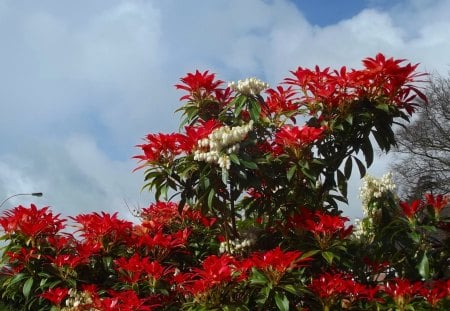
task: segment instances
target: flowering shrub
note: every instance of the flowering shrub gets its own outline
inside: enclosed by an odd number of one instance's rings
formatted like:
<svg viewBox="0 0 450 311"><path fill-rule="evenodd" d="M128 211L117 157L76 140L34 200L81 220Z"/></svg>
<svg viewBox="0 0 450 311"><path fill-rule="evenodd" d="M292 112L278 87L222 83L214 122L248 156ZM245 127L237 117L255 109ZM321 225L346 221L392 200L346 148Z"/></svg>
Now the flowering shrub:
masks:
<svg viewBox="0 0 450 311"><path fill-rule="evenodd" d="M73 233L64 232L67 221L46 208L19 206L4 213L0 220L6 242L0 273L0 292L5 310L412 310L445 310L450 308L448 239L449 221L442 213L449 200L445 196L426 194L423 201L399 202L392 186L372 181L364 198L367 215L356 235L339 209L338 202L347 202L347 184L355 163L362 178L373 160L372 140L386 153L396 143L392 127L398 118L409 120L418 99L427 100L414 84L420 76L414 65L380 55L363 60L364 69L308 69L299 67L275 89L254 78L226 84L207 71L187 74L176 87L187 93L180 98L185 103L179 110L183 116L181 132L149 134L139 146L138 169L144 169L145 188L154 192L156 202L139 212L139 223L120 220L116 214L100 213L82 214L70 218L77 230ZM438 230L448 235L436 236Z"/></svg>

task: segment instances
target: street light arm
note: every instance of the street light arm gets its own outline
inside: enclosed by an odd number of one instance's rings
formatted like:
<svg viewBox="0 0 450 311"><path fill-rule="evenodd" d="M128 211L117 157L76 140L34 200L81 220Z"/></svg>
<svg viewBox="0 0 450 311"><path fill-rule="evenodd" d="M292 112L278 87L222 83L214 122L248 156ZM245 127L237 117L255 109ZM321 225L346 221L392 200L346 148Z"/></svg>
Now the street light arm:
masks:
<svg viewBox="0 0 450 311"><path fill-rule="evenodd" d="M33 193L20 193L12 195L3 200L0 204L0 208L10 199L17 196L28 195L39 197L43 196L43 193L41 192L35 192Z"/></svg>

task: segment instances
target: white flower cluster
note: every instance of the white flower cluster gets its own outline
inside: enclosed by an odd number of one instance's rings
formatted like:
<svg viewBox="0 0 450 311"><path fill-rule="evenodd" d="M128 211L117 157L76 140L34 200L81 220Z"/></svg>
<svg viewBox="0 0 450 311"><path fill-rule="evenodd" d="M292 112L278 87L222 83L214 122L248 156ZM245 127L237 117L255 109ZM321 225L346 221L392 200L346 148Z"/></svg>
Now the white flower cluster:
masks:
<svg viewBox="0 0 450 311"><path fill-rule="evenodd" d="M198 149L194 151L194 160L199 161L204 161L210 163L216 163L223 169L229 170L231 163L229 154L236 153L239 149L239 142L245 139L249 131L253 130L253 121L251 120L248 124L233 127L225 126L219 128L210 133L207 138L202 139L198 141Z"/></svg>
<svg viewBox="0 0 450 311"><path fill-rule="evenodd" d="M368 203L374 198L381 198L385 194L389 192L393 192L396 187L392 179L392 175L389 171L379 179L372 176L366 175L363 179L363 183L359 190L360 190L360 197L362 201L364 210L367 216L368 212Z"/></svg>
<svg viewBox="0 0 450 311"><path fill-rule="evenodd" d="M253 77L252 78L248 78L243 80L239 80L237 83L233 81L228 84L229 87L233 90L239 93L246 95L257 95L261 93L261 92L269 87L270 86L266 83Z"/></svg>
<svg viewBox="0 0 450 311"><path fill-rule="evenodd" d="M354 223L354 227L352 233L356 238L361 239L364 235L365 232L362 220L358 218L355 218Z"/></svg>
<svg viewBox="0 0 450 311"><path fill-rule="evenodd" d="M227 242L221 242L219 248L219 252L221 253L230 252L232 255L241 251L245 251L247 249L255 243L255 239L244 239L242 240L231 240Z"/></svg>
<svg viewBox="0 0 450 311"><path fill-rule="evenodd" d="M75 289L70 289L69 292L69 297L66 301L66 307L61 308L61 311L75 311L80 310L99 311L101 311L95 308L93 308L85 309L84 305L89 305L93 303L93 301L89 293L85 291L80 292Z"/></svg>

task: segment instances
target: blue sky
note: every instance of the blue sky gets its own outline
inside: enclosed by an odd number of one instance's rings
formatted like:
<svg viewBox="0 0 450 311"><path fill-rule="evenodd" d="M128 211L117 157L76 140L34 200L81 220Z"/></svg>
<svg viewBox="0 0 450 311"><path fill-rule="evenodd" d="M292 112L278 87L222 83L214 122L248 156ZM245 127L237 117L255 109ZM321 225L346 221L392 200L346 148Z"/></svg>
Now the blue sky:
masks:
<svg viewBox="0 0 450 311"><path fill-rule="evenodd" d="M421 63L420 70L447 74L450 64L450 0L412 0L408 1L364 0L293 1L285 0L146 1L92 0L88 1L50 0L34 1L0 0L0 103L2 112L0 126L0 197L22 192L43 191L43 198L20 197L8 202L7 206L34 201L40 206L49 205L56 211L68 215L102 210L110 212L119 211L122 217L131 217L126 206L147 206L152 196L139 191L143 183L142 172L131 173L136 164L131 157L140 151L134 148L147 133L174 131L178 126L179 116L174 114L180 95L173 86L184 73L198 69L211 70L224 80L236 80L256 75L273 86L298 66L342 66L359 67L361 59L382 52L386 55ZM355 179L350 190L351 202L345 213L353 217L361 215L357 192L359 184ZM380 175L384 173L389 158L385 157L378 160L371 170L371 174Z"/></svg>

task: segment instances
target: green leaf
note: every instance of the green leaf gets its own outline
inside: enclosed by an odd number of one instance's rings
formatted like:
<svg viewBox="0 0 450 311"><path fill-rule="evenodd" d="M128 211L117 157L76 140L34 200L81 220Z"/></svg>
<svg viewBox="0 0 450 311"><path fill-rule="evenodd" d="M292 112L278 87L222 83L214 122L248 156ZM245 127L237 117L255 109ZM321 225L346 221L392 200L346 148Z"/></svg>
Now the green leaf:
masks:
<svg viewBox="0 0 450 311"><path fill-rule="evenodd" d="M366 169L364 165L357 157L353 157L358 167L360 174L360 178L363 178L366 174Z"/></svg>
<svg viewBox="0 0 450 311"><path fill-rule="evenodd" d="M353 123L353 116L351 113L344 119L346 120L348 124L352 125Z"/></svg>
<svg viewBox="0 0 450 311"><path fill-rule="evenodd" d="M345 175L339 170L337 170L337 179L338 187L340 191L344 197L347 197L347 179Z"/></svg>
<svg viewBox="0 0 450 311"><path fill-rule="evenodd" d="M365 157L365 159L367 167L371 167L370 166L373 162L374 154L372 145L369 138L367 137L361 145L361 150L362 150Z"/></svg>
<svg viewBox="0 0 450 311"><path fill-rule="evenodd" d="M289 169L287 173L287 178L289 182L292 178L295 172L296 172L297 166L293 165L295 166L293 166L290 168Z"/></svg>
<svg viewBox="0 0 450 311"><path fill-rule="evenodd" d="M250 278L250 282L251 284L260 285L264 285L268 283L269 282L266 276L260 272L260 271L255 268L252 268L252 273Z"/></svg>
<svg viewBox="0 0 450 311"><path fill-rule="evenodd" d="M376 108L383 111L388 113L390 109L389 110L389 105L388 105L384 103L379 103L381 104L376 105Z"/></svg>
<svg viewBox="0 0 450 311"><path fill-rule="evenodd" d="M24 283L22 291L24 296L28 299L34 281L32 277L29 277L25 283Z"/></svg>
<svg viewBox="0 0 450 311"><path fill-rule="evenodd" d="M349 179L351 177L352 167L352 160L351 156L349 156L346 161L344 167L344 174L347 179Z"/></svg>
<svg viewBox="0 0 450 311"><path fill-rule="evenodd" d="M211 189L208 195L208 207L211 208L212 208L213 204L213 200L216 192L215 192L214 188L211 188Z"/></svg>
<svg viewBox="0 0 450 311"><path fill-rule="evenodd" d="M261 111L261 107L259 103L254 101L251 101L249 107L249 111L251 119L256 122L259 120L260 115Z"/></svg>
<svg viewBox="0 0 450 311"><path fill-rule="evenodd" d="M280 311L289 311L289 301L285 295L281 293L277 292L275 294L275 301L277 306Z"/></svg>
<svg viewBox="0 0 450 311"><path fill-rule="evenodd" d="M311 257L318 253L321 250L310 250L310 251L303 253L300 258L302 259Z"/></svg>
<svg viewBox="0 0 450 311"><path fill-rule="evenodd" d="M228 180L229 176L228 170L226 168L222 168L221 174L222 180L222 182L226 185L228 184Z"/></svg>
<svg viewBox="0 0 450 311"><path fill-rule="evenodd" d="M429 260L425 251L422 257L422 258L417 267L419 274L426 280L430 278Z"/></svg>
<svg viewBox="0 0 450 311"><path fill-rule="evenodd" d="M333 253L328 251L325 251L321 253L322 257L331 265L335 256L334 255Z"/></svg>
<svg viewBox="0 0 450 311"><path fill-rule="evenodd" d="M264 287L259 291L258 295L258 299L256 301L258 305L263 306L266 302L270 294L271 290L269 287Z"/></svg>
<svg viewBox="0 0 450 311"><path fill-rule="evenodd" d="M230 156L229 157L231 161L232 162L237 165L241 164L240 163L239 159L237 155L233 153L232 153L228 155Z"/></svg>
<svg viewBox="0 0 450 311"><path fill-rule="evenodd" d="M240 159L241 164L245 167L249 169L257 169L258 167L256 163L249 161L245 161L247 160Z"/></svg>
<svg viewBox="0 0 450 311"><path fill-rule="evenodd" d="M280 287L290 293L298 296L300 293L299 289L291 284L284 284L286 285L281 285Z"/></svg>

